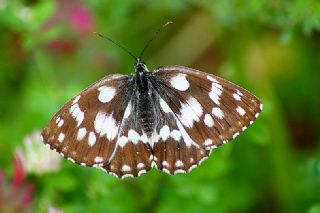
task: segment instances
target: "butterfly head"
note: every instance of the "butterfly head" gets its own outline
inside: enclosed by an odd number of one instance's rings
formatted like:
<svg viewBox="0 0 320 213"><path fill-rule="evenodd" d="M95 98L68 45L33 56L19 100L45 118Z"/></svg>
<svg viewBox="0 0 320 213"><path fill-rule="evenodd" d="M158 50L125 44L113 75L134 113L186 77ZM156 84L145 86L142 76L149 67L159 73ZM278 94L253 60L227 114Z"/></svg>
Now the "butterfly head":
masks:
<svg viewBox="0 0 320 213"><path fill-rule="evenodd" d="M140 58L137 58L137 62L134 64L135 70L135 72L141 73L142 72L148 71L148 70L144 62L142 62Z"/></svg>

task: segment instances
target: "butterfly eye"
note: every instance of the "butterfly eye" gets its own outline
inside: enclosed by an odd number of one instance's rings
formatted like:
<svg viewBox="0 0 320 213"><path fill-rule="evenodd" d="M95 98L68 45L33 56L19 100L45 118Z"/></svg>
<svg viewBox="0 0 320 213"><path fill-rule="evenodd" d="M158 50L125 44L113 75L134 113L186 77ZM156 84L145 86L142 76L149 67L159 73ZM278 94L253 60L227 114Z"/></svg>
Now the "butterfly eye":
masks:
<svg viewBox="0 0 320 213"><path fill-rule="evenodd" d="M137 72L142 72L146 70L146 64L145 66L144 62L139 62L135 64L136 73Z"/></svg>

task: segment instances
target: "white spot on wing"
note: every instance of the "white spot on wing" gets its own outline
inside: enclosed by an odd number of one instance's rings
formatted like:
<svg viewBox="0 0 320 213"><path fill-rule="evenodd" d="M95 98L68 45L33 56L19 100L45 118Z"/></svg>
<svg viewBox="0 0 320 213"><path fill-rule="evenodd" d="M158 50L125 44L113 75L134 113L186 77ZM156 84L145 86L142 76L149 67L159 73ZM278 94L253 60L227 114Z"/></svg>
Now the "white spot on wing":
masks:
<svg viewBox="0 0 320 213"><path fill-rule="evenodd" d="M182 161L181 160L177 160L175 164L176 167L182 167L184 165Z"/></svg>
<svg viewBox="0 0 320 213"><path fill-rule="evenodd" d="M140 136L140 140L144 143L150 142L149 141L149 139L147 135L143 132L144 133Z"/></svg>
<svg viewBox="0 0 320 213"><path fill-rule="evenodd" d="M178 90L182 91L186 91L188 89L190 85L187 79L186 78L186 74L177 74L177 75L171 78L170 82L172 86L173 87Z"/></svg>
<svg viewBox="0 0 320 213"><path fill-rule="evenodd" d="M167 161L163 161L162 164L162 166L167 167L169 166L169 163Z"/></svg>
<svg viewBox="0 0 320 213"><path fill-rule="evenodd" d="M103 157L99 156L97 156L96 158L95 156L94 162L97 163L101 163L103 161Z"/></svg>
<svg viewBox="0 0 320 213"><path fill-rule="evenodd" d="M189 148L192 144L196 146L197 147L199 146L193 141L185 130L182 125L178 119L176 119L177 126L180 131L181 134L184 140L184 141Z"/></svg>
<svg viewBox="0 0 320 213"><path fill-rule="evenodd" d="M194 121L198 122L199 121L199 117L202 115L203 111L202 107L198 101L195 98L191 97L187 100L187 103L183 103L181 104L180 113L178 116L183 125L189 127L189 128L193 127L193 123Z"/></svg>
<svg viewBox="0 0 320 213"><path fill-rule="evenodd" d="M152 161L151 163L151 167L154 168L158 168L158 167L155 161Z"/></svg>
<svg viewBox="0 0 320 213"><path fill-rule="evenodd" d="M148 138L147 142L148 142L153 149L154 145L154 144L158 142L161 137L160 136L156 131L155 129L151 136L151 138Z"/></svg>
<svg viewBox="0 0 320 213"><path fill-rule="evenodd" d="M204 123L209 127L213 127L214 123L214 122L210 114L205 114L204 119Z"/></svg>
<svg viewBox="0 0 320 213"><path fill-rule="evenodd" d="M204 157L199 161L198 165L202 164L202 162L206 160L208 157Z"/></svg>
<svg viewBox="0 0 320 213"><path fill-rule="evenodd" d="M125 174L120 178L122 179L127 178L130 177L128 178L133 178L134 177L133 174Z"/></svg>
<svg viewBox="0 0 320 213"><path fill-rule="evenodd" d="M77 136L77 140L80 141L85 137L87 131L86 128L80 128L78 131Z"/></svg>
<svg viewBox="0 0 320 213"><path fill-rule="evenodd" d="M208 75L207 78L209 80L213 82L217 82L215 83L219 82L214 78L212 76Z"/></svg>
<svg viewBox="0 0 320 213"><path fill-rule="evenodd" d="M246 113L244 109L242 107L238 106L236 109L237 112L242 116Z"/></svg>
<svg viewBox="0 0 320 213"><path fill-rule="evenodd" d="M212 114L220 119L223 119L224 115L221 109L217 107L213 107L215 108L212 108Z"/></svg>
<svg viewBox="0 0 320 213"><path fill-rule="evenodd" d="M193 165L188 169L188 173L189 172L195 168L197 167L197 165Z"/></svg>
<svg viewBox="0 0 320 213"><path fill-rule="evenodd" d="M176 121L177 126L181 135L184 140L184 141L189 148L192 145L196 146L194 147L199 147L198 144L195 143L190 137L182 125L179 120L175 115L169 106L168 107L168 112L172 114L174 117Z"/></svg>
<svg viewBox="0 0 320 213"><path fill-rule="evenodd" d="M220 82L213 82L212 85L212 91L214 91L219 95L221 95L223 89L221 84L218 83Z"/></svg>
<svg viewBox="0 0 320 213"><path fill-rule="evenodd" d="M239 94L235 93L234 92L233 96L235 100L240 101L241 100L241 96Z"/></svg>
<svg viewBox="0 0 320 213"><path fill-rule="evenodd" d="M123 165L121 169L123 172L127 172L131 171L131 167L128 165Z"/></svg>
<svg viewBox="0 0 320 213"><path fill-rule="evenodd" d="M238 90L236 90L236 93L240 96L242 97L243 95L243 93Z"/></svg>
<svg viewBox="0 0 320 213"><path fill-rule="evenodd" d="M123 118L124 119L128 118L130 114L132 109L131 106L131 102L129 102L125 110Z"/></svg>
<svg viewBox="0 0 320 213"><path fill-rule="evenodd" d="M263 104L261 102L260 107L261 112L263 109Z"/></svg>
<svg viewBox="0 0 320 213"><path fill-rule="evenodd" d="M190 137L182 125L179 120L175 115L169 106L168 107L168 113L171 113L175 119L176 121L177 126L181 135L184 140L184 141L189 148L192 145L196 146L194 147L199 147L198 144L195 143Z"/></svg>
<svg viewBox="0 0 320 213"><path fill-rule="evenodd" d="M179 119L183 125L188 127L191 128L193 127L193 124L194 120L198 121L199 119L193 111L191 107L186 103L182 103L181 106L180 111L180 115L176 115L180 118Z"/></svg>
<svg viewBox="0 0 320 213"><path fill-rule="evenodd" d="M58 127L60 127L64 124L64 120L62 119L61 118L57 124Z"/></svg>
<svg viewBox="0 0 320 213"><path fill-rule="evenodd" d="M174 171L174 174L182 173L186 173L186 171L181 169L178 169Z"/></svg>
<svg viewBox="0 0 320 213"><path fill-rule="evenodd" d="M212 145L212 140L210 139L206 139L204 143L204 145L206 145L207 146Z"/></svg>
<svg viewBox="0 0 320 213"><path fill-rule="evenodd" d="M191 97L187 100L187 102L193 110L198 117L200 117L203 113L203 109L201 105L195 98Z"/></svg>
<svg viewBox="0 0 320 213"><path fill-rule="evenodd" d="M90 132L89 135L88 141L88 145L92 147L95 143L96 141L96 137L94 133L95 132Z"/></svg>
<svg viewBox="0 0 320 213"><path fill-rule="evenodd" d="M239 132L237 132L233 135L233 139L235 139L239 134Z"/></svg>
<svg viewBox="0 0 320 213"><path fill-rule="evenodd" d="M211 91L209 92L209 96L212 101L216 104L219 105L220 103L220 96L222 93L222 86L216 81L217 82L213 82L212 85Z"/></svg>
<svg viewBox="0 0 320 213"><path fill-rule="evenodd" d="M168 126L166 125L162 127L159 133L161 138L162 138L163 141L167 140L167 139L170 135L170 130Z"/></svg>
<svg viewBox="0 0 320 213"><path fill-rule="evenodd" d="M128 139L131 141L136 144L139 140L140 139L140 135L135 131L136 130L130 129L128 133Z"/></svg>
<svg viewBox="0 0 320 213"><path fill-rule="evenodd" d="M220 103L220 98L217 93L216 93L212 91L210 91L209 94L210 99L216 104L219 105Z"/></svg>
<svg viewBox="0 0 320 213"><path fill-rule="evenodd" d="M163 168L162 171L168 174L171 174L169 170L165 168Z"/></svg>
<svg viewBox="0 0 320 213"><path fill-rule="evenodd" d="M77 126L81 126L80 125L84 119L84 112L82 112L78 104L75 104L71 106L70 111L71 114L74 119L75 117L75 119L77 122Z"/></svg>
<svg viewBox="0 0 320 213"><path fill-rule="evenodd" d="M75 163L75 160L70 157L68 157L67 160L72 161L70 162Z"/></svg>
<svg viewBox="0 0 320 213"><path fill-rule="evenodd" d="M114 97L116 93L116 90L112 87L103 86L99 88L98 87L99 93L98 98L100 102L105 103L110 102Z"/></svg>
<svg viewBox="0 0 320 213"><path fill-rule="evenodd" d="M179 141L180 141L181 135L180 131L176 130L172 130L174 131L171 131L171 136L174 140Z"/></svg>
<svg viewBox="0 0 320 213"><path fill-rule="evenodd" d="M79 101L80 97L80 95L79 95L76 97L75 98L73 101L73 104L77 103Z"/></svg>
<svg viewBox="0 0 320 213"><path fill-rule="evenodd" d="M64 142L63 141L65 137L65 134L64 133L60 133L58 137L58 141L60 142Z"/></svg>
<svg viewBox="0 0 320 213"><path fill-rule="evenodd" d="M145 164L143 163L138 163L137 166L137 168L141 169L145 167Z"/></svg>
<svg viewBox="0 0 320 213"><path fill-rule="evenodd" d="M146 170L142 169L144 170L140 170L138 173L138 177L139 176L143 174L146 173Z"/></svg>
<svg viewBox="0 0 320 213"><path fill-rule="evenodd" d="M126 136L122 136L118 139L117 144L118 142L119 146L124 147L128 141L128 138Z"/></svg>
<svg viewBox="0 0 320 213"><path fill-rule="evenodd" d="M114 139L117 136L118 130L119 127L116 124L116 122L112 115L109 116L102 112L98 112L95 119L94 124L94 125L96 132L100 134L100 136L102 136L106 135L107 139L110 140Z"/></svg>
<svg viewBox="0 0 320 213"><path fill-rule="evenodd" d="M161 98L160 99L160 105L162 109L165 113L167 113L171 112L171 110L167 103Z"/></svg>
<svg viewBox="0 0 320 213"><path fill-rule="evenodd" d="M120 177L116 174L117 173L111 172L108 173L105 169L101 168L104 172L106 172L111 175L118 178Z"/></svg>

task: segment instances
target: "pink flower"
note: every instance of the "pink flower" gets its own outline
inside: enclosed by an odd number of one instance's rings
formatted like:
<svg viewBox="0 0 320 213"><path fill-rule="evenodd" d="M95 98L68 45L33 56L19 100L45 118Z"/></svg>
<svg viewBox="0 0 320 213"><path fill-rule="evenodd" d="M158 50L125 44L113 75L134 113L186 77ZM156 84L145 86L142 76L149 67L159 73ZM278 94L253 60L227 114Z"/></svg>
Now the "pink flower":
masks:
<svg viewBox="0 0 320 213"><path fill-rule="evenodd" d="M83 34L92 32L93 28L93 22L90 11L87 8L79 6L79 7L74 8L74 9L73 13L70 14L71 22L75 30Z"/></svg>
<svg viewBox="0 0 320 213"><path fill-rule="evenodd" d="M83 5L78 1L74 0L67 0L69 1L61 0L57 0L57 6L55 11L53 14L44 25L44 29L46 30L56 26L57 25L63 25L69 29L71 28L74 32L82 35L87 34L92 32L95 26L93 17L91 12L88 8Z"/></svg>
<svg viewBox="0 0 320 213"><path fill-rule="evenodd" d="M25 182L25 172L24 172L21 160L15 156L13 163L14 163L14 171L11 183L6 183L5 178L4 172L0 169L0 208L1 212L27 212L29 207L31 207L32 203L33 196L34 190L34 186Z"/></svg>
<svg viewBox="0 0 320 213"><path fill-rule="evenodd" d="M57 4L56 9L52 16L51 16L43 26L42 31L48 31L58 26L66 29L69 34L62 37L54 40L45 45L46 48L55 53L68 53L73 52L77 48L79 43L74 37L81 37L89 35L94 31L95 25L93 16L90 10L86 7L76 0L57 0Z"/></svg>

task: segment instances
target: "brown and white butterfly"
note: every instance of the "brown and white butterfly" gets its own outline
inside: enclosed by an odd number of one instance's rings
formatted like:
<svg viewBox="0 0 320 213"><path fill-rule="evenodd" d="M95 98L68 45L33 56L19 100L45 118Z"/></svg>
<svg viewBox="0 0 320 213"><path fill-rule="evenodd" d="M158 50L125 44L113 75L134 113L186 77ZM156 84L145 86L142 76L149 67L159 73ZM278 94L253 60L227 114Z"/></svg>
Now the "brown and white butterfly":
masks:
<svg viewBox="0 0 320 213"><path fill-rule="evenodd" d="M153 167L170 174L183 173L189 172L207 158L211 150L233 139L248 127L258 116L262 109L262 104L256 97L244 89L226 80L213 75L189 68L178 66L172 66L162 67L150 72L144 63L138 58L135 66L135 73L130 75L110 75L95 83L77 95L68 102L56 113L42 133L44 143L71 161L84 166L98 167L118 177L135 177L147 172Z"/></svg>

